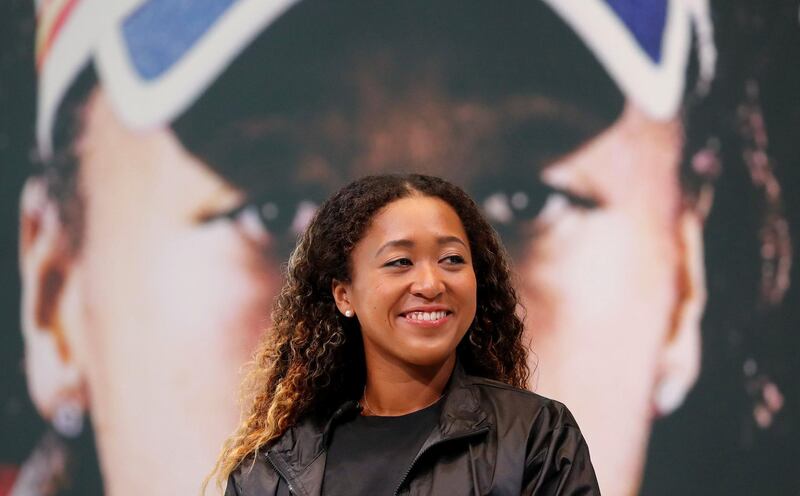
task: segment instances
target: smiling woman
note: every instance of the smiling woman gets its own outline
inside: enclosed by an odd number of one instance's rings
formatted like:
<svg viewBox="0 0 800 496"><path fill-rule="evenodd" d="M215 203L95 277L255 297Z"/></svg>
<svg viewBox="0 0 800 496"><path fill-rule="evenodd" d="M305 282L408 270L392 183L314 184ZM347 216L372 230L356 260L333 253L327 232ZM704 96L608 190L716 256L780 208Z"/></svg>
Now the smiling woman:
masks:
<svg viewBox="0 0 800 496"><path fill-rule="evenodd" d="M357 316L363 341L367 368L367 392L380 391L380 385L370 383L380 378L370 371L380 370L400 372L396 387L385 391L387 397L374 399L369 404L378 408L375 413L389 414L406 413L439 397L435 387L418 391L420 384L403 380L405 375L402 371L410 365L424 367L453 361L455 349L466 333L476 313L476 280L467 238L458 216L450 206L437 198L413 196L390 203L373 218L368 230L351 253L352 275L349 282L334 281L333 292L339 310L345 313L350 309ZM399 389L410 388L404 393ZM390 406L386 402L399 403Z"/></svg>
<svg viewBox="0 0 800 496"><path fill-rule="evenodd" d="M459 188L436 177L412 174L363 177L342 189L320 207L290 258L287 279L273 311L273 332L266 334L246 390L251 402L243 423L226 444L213 473L220 485L227 480L226 495L305 494L470 494L599 494L587 446L572 416L564 405L522 389L528 378L523 331L505 252L497 237L472 200Z"/></svg>

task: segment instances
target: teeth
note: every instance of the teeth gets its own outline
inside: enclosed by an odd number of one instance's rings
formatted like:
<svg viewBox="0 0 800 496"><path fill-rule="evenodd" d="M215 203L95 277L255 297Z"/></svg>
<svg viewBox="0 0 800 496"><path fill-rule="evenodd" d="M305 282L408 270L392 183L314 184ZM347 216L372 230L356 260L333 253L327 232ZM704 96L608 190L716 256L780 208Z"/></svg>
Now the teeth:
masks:
<svg viewBox="0 0 800 496"><path fill-rule="evenodd" d="M443 311L438 311L436 312L414 312L407 314L407 318L413 320L430 321L434 321L442 319L446 316L447 312Z"/></svg>

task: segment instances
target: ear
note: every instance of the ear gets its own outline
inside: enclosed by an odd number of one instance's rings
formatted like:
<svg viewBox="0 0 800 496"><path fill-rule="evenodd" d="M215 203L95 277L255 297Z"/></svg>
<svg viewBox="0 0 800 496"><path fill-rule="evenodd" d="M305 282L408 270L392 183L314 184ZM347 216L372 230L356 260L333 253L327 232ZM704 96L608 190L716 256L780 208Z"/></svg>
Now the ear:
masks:
<svg viewBox="0 0 800 496"><path fill-rule="evenodd" d="M30 395L41 415L52 422L59 431L74 430L76 421L81 420L87 404L83 378L74 349L74 317L78 307L72 274L73 256L68 237L60 222L57 207L47 195L44 179L31 177L26 183L21 195L19 248L22 289L22 324L25 347L25 362Z"/></svg>
<svg viewBox="0 0 800 496"><path fill-rule="evenodd" d="M345 316L347 311L354 312L350 316L354 315L355 310L352 304L350 295L351 293L351 284L334 279L331 286L333 298L339 311Z"/></svg>
<svg viewBox="0 0 800 496"><path fill-rule="evenodd" d="M703 243L702 236L702 221L698 213L687 210L680 216L678 232L680 255L678 280L679 288L679 296L673 316L673 326L666 338L654 389L653 405L656 415L663 416L670 414L682 404L686 396L697 380L700 369L701 345L701 322L706 301L706 292Z"/></svg>

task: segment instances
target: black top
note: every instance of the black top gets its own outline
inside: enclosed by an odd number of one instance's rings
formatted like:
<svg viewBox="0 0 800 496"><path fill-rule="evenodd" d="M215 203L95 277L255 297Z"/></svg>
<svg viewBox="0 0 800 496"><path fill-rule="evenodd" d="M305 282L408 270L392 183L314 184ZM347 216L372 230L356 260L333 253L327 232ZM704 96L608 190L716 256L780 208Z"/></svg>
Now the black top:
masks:
<svg viewBox="0 0 800 496"><path fill-rule="evenodd" d="M349 421L336 426L332 433L323 480L322 495L327 496L356 495L393 495L423 444L435 426L441 410L441 400L434 404L421 410L403 416L357 416Z"/></svg>
<svg viewBox="0 0 800 496"><path fill-rule="evenodd" d="M600 494L586 443L573 417L563 404L494 380L470 375L457 363L443 398L435 428L431 429L424 443L426 454L416 463L400 489L401 496L472 496L478 494L491 494L497 496L595 496ZM353 459L329 453L329 440L337 425L357 415L357 402L345 401L333 414L304 416L274 442L258 451L257 459L246 458L230 476L225 496L283 496L290 492L296 496L321 496L329 459ZM397 473L393 465L402 465L403 474L408 470L407 460L400 461L374 455L367 465L370 472ZM365 449L374 449L371 441ZM364 449L365 440L356 451Z"/></svg>

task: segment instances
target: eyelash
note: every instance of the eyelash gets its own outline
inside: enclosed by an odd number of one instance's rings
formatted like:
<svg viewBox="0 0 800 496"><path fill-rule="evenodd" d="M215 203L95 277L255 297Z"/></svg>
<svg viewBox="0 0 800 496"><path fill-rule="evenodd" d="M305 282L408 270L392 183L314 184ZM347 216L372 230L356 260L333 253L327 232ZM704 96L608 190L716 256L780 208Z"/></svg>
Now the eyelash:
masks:
<svg viewBox="0 0 800 496"><path fill-rule="evenodd" d="M550 194L556 194L563 195L569 202L571 204L580 209L591 210L598 208L600 205L599 201L589 196L581 195L567 189L558 188L550 186L546 186L550 190Z"/></svg>
<svg viewBox="0 0 800 496"><path fill-rule="evenodd" d="M602 206L599 200L590 196L579 194L569 189L546 184L540 181L527 189L511 189L499 188L481 200L482 209L489 220L496 226L510 226L518 222L522 222L540 218L546 210L548 206L561 199L564 205L581 211L592 211Z"/></svg>
<svg viewBox="0 0 800 496"><path fill-rule="evenodd" d="M388 262L383 266L387 267L405 267L413 265L410 259L406 258L397 258L399 259L392 260ZM460 265L466 263L465 259L460 255L450 255L441 259L440 262L443 261L448 260L450 261L449 265Z"/></svg>
<svg viewBox="0 0 800 496"><path fill-rule="evenodd" d="M450 255L446 257L445 256L443 260L450 260L450 264L452 265L456 265L465 264L466 262L464 258L462 256L458 255Z"/></svg>
<svg viewBox="0 0 800 496"><path fill-rule="evenodd" d="M257 228L274 236L298 235L305 228L318 207L316 202L307 199L284 205L280 205L270 201L247 201L232 209L209 217L203 220L207 222L223 219L239 224L249 225L251 229Z"/></svg>
<svg viewBox="0 0 800 496"><path fill-rule="evenodd" d="M412 265L410 259L406 258L400 258L388 262L383 266L388 267L403 267Z"/></svg>

